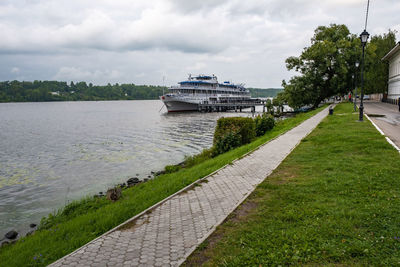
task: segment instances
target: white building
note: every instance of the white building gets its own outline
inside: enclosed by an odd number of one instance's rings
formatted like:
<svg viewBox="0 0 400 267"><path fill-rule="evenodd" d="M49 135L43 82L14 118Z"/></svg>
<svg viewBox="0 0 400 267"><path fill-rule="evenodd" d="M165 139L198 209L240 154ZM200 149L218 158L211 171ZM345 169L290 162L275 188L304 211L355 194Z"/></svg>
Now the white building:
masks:
<svg viewBox="0 0 400 267"><path fill-rule="evenodd" d="M399 99L400 95L400 42L396 44L396 45L391 51L382 58L382 60L388 60L389 62L389 70L388 91L388 99Z"/></svg>

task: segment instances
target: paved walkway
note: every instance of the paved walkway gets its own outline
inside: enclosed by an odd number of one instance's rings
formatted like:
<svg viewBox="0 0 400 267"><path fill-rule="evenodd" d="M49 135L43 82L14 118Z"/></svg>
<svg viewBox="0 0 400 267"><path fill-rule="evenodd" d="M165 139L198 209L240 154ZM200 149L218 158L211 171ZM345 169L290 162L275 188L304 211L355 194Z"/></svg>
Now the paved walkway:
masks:
<svg viewBox="0 0 400 267"><path fill-rule="evenodd" d="M371 115L370 118L385 134L387 136L400 148L400 116L399 107L396 105L381 102L373 101L364 101L365 112L367 115ZM372 115L384 115L384 117L375 117Z"/></svg>
<svg viewBox="0 0 400 267"><path fill-rule="evenodd" d="M270 174L304 137L308 135L328 113L328 109L326 109L281 136L262 146L257 150L230 165L225 166L216 173L207 177L189 189L174 195L153 209L133 218L123 225L114 229L52 264L51 266L176 266L181 264L195 249L202 241L206 239L223 220Z"/></svg>

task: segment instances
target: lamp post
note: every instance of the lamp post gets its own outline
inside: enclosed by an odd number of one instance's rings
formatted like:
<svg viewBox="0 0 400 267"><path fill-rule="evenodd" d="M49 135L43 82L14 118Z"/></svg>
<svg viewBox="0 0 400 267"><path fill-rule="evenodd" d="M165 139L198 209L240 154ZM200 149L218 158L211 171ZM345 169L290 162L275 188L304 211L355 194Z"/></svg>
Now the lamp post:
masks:
<svg viewBox="0 0 400 267"><path fill-rule="evenodd" d="M364 29L360 36L362 47L362 51L361 70L361 97L359 111L359 121L363 121L363 111L364 107L363 106L364 88L364 72L363 74L364 69L364 65L365 49L366 44L369 37L369 33Z"/></svg>
<svg viewBox="0 0 400 267"><path fill-rule="evenodd" d="M356 75L352 74L352 80L353 86L352 84L353 90L351 91L351 95L353 98L353 103L355 103L355 100L354 100L356 96L355 95L355 79L354 81L355 76ZM350 100L351 102L351 99Z"/></svg>
<svg viewBox="0 0 400 267"><path fill-rule="evenodd" d="M359 66L359 62L357 62L359 61L355 62L355 74L353 75L354 81L355 92L354 97L354 111L355 113L357 109L356 105L357 93L357 71Z"/></svg>

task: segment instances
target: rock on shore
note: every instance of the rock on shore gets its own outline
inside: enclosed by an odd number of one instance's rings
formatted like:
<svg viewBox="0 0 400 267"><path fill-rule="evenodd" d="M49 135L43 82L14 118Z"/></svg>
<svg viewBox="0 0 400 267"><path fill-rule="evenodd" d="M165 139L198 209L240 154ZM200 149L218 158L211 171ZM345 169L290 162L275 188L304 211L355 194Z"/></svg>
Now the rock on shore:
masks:
<svg viewBox="0 0 400 267"><path fill-rule="evenodd" d="M133 177L135 178L131 178L127 180L127 184L129 188L130 187L135 185L141 182L140 181L137 177Z"/></svg>
<svg viewBox="0 0 400 267"><path fill-rule="evenodd" d="M12 240L16 238L17 238L18 234L15 230L12 230L7 233L5 235L6 238Z"/></svg>
<svg viewBox="0 0 400 267"><path fill-rule="evenodd" d="M109 189L107 192L106 196L108 200L117 201L119 198L120 200L121 194L122 196L122 191L120 187L114 187L116 188Z"/></svg>

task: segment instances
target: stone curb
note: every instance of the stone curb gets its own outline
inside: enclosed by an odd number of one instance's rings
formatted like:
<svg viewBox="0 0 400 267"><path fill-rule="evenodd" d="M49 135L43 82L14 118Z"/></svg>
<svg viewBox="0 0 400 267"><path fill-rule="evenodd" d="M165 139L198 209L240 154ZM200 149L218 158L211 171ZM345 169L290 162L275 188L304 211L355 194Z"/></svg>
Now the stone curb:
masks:
<svg viewBox="0 0 400 267"><path fill-rule="evenodd" d="M398 147L397 146L390 138L386 136L382 130L373 122L367 114L364 114L365 116L379 132L380 134L384 136L388 143L391 145L400 153L400 148Z"/></svg>

